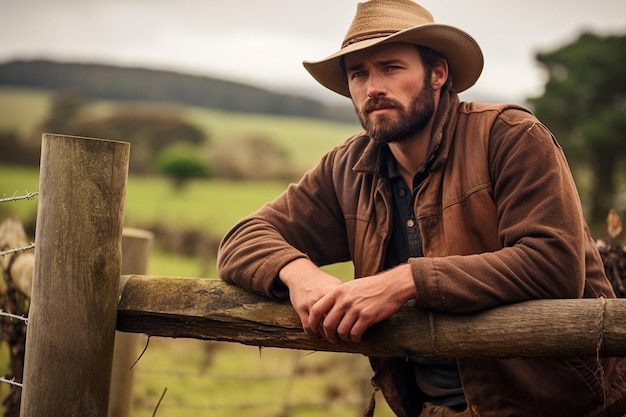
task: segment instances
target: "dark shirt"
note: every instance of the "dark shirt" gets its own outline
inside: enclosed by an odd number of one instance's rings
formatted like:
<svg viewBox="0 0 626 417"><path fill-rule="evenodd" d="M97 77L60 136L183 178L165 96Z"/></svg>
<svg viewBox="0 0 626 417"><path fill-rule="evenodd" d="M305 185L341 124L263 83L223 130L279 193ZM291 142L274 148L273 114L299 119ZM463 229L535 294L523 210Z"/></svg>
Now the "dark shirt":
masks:
<svg viewBox="0 0 626 417"><path fill-rule="evenodd" d="M390 240L387 247L385 258L385 270L406 262L410 257L423 257L421 238L414 211L414 200L420 186L427 175L427 169L420 169L413 179L412 190L410 190L399 171L394 158L389 150L385 155L388 175L393 196L393 227ZM445 358L425 358L410 356L409 363L413 365L416 382L418 386L428 397L433 404L443 406L458 406L466 404L456 360Z"/></svg>

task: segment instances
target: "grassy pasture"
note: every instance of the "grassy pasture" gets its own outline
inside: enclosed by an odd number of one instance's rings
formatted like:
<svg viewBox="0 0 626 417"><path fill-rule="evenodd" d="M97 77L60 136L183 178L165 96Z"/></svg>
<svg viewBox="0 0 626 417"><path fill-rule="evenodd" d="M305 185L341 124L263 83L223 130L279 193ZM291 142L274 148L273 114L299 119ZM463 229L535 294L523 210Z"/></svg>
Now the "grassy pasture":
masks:
<svg viewBox="0 0 626 417"><path fill-rule="evenodd" d="M91 102L85 110L85 115L96 117L106 115L119 105L128 106L133 105L164 110L178 113L203 130L209 139L209 146L216 147L231 139L244 135L253 134L266 136L280 145L289 153L294 164L303 171L312 167L326 151L339 144L348 137L360 130L358 123L342 123L296 117L234 113L188 106L183 106L171 103L123 103L100 100ZM0 130L13 130L33 138L39 138L41 133L38 128L48 112L51 93L44 90L10 87L0 87ZM101 139L124 140L124 138L103 138Z"/></svg>
<svg viewBox="0 0 626 417"><path fill-rule="evenodd" d="M189 228L201 230L219 239L240 218L252 212L281 193L287 184L279 182L261 182L257 183L210 180L200 180L192 182L180 192L174 193L170 184L166 179L154 177L135 177L131 176L128 181L125 205L125 226L138 227L157 224L165 224L173 228ZM157 246L150 260L149 273L153 275L215 278L215 273L204 276L199 259L161 252ZM38 190L38 171L34 169L0 165L0 197L8 197ZM31 222L36 216L37 204L36 199L32 201L24 200L0 205L0 218L16 217L25 223ZM326 267L329 271L344 279L350 278L352 274L351 267L344 264ZM215 271L214 264L210 264L209 271Z"/></svg>
<svg viewBox="0 0 626 417"><path fill-rule="evenodd" d="M241 345L181 339L153 338L136 366L133 417L152 416L163 391L168 389L155 415L162 417L213 416L250 416L337 417L361 415L363 399L367 400L372 392L368 382L370 371L365 358L359 355L254 348ZM134 226L162 222L172 226L200 228L219 237L237 220L278 195L287 185L279 182L253 183L216 181L195 181L179 193L175 193L168 182L161 178L129 177L126 200L126 226ZM358 130L357 126L293 118L232 114L193 108L176 108L206 130L215 145L241 134L253 132L265 134L284 145L303 169L309 169L324 152ZM16 130L22 134L38 138L37 126L46 114L49 92L14 88L0 88L0 130ZM149 275L200 277L199 259L169 254L155 248L149 262ZM12 166L0 166L0 198L38 190L38 170ZM0 205L0 218L15 216L27 222L35 218L37 198L31 201L27 200ZM345 279L351 277L351 267L346 264L327 268L330 272ZM109 112L115 103L98 102L89 108L95 114ZM377 416L383 417L392 415L378 394ZM0 343L0 375L4 368L7 354ZM148 339L140 335L137 357ZM7 384L0 384L0 398L8 389ZM206 278L216 278L211 272Z"/></svg>
<svg viewBox="0 0 626 417"><path fill-rule="evenodd" d="M156 415L161 417L212 416L275 416L284 415L308 417L327 416L357 416L362 408L361 399L369 395L369 368L363 356L319 352L315 353L275 349L261 349L240 345L192 340L154 338L136 367L133 417L151 416L164 389L168 389ZM138 222L160 221L175 225L199 227L221 234L241 216L252 211L281 192L285 183L233 183L217 181L196 181L177 195L165 179L131 177L128 182L126 204L126 218L128 226ZM149 261L149 275L199 277L199 259L169 254L155 249ZM0 193L7 196L38 190L38 170L0 165ZM26 221L36 214L37 198L2 205L2 218L11 215ZM328 267L332 273L347 279L352 273L348 264ZM384 405L380 404L380 416L391 415ZM6 352L0 350L0 374ZM142 335L137 355L147 341ZM8 388L0 383L0 395Z"/></svg>
<svg viewBox="0 0 626 417"><path fill-rule="evenodd" d="M292 416L356 416L362 407L361 398L370 394L367 381L369 371L365 358L358 355L301 352L275 349L260 349L240 345L190 340L154 338L136 367L134 417L151 416L163 391L167 392L159 408L157 416L277 416L287 412ZM240 217L255 209L282 191L284 183L231 183L216 181L196 181L180 194L173 194L170 184L164 179L131 177L128 183L126 205L126 223L158 221L185 226L201 227L216 233L222 233ZM149 261L149 275L197 277L200 266L199 259L169 254L156 249ZM4 166L0 168L0 189L7 196L38 190L38 170ZM37 199L10 203L0 209L12 209L10 214L26 221L36 214ZM345 278L350 276L352 269L345 264L329 268L334 273ZM146 338L142 336L138 352L146 342ZM0 392L7 389L0 384Z"/></svg>
<svg viewBox="0 0 626 417"><path fill-rule="evenodd" d="M10 87L0 87L0 130L13 130L23 135L33 134L36 130L37 125L43 121L48 111L50 93L44 90Z"/></svg>

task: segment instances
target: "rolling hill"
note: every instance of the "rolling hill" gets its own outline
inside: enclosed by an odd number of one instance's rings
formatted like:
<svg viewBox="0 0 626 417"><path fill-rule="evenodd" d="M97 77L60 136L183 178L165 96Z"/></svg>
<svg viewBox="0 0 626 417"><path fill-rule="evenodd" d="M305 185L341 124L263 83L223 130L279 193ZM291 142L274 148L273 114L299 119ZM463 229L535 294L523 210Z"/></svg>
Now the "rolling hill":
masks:
<svg viewBox="0 0 626 417"><path fill-rule="evenodd" d="M0 85L38 88L50 90L69 90L78 91L86 97L97 99L139 101L172 102L195 106L236 112L299 116L349 122L355 121L354 113L350 105L340 106L326 104L306 97L276 93L249 85L207 77L184 74L177 72L89 63L68 63L45 60L16 60L0 64Z"/></svg>

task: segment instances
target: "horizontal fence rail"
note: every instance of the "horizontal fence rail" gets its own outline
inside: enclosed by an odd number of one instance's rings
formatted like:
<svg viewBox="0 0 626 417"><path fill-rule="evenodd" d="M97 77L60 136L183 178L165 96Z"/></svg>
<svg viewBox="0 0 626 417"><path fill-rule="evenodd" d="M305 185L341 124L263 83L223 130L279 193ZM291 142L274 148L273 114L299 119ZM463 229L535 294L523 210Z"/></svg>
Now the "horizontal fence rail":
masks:
<svg viewBox="0 0 626 417"><path fill-rule="evenodd" d="M159 277L133 275L123 277L118 312L117 329L121 331L143 333L151 336L180 337L236 342L248 345L322 351L348 352L387 357L413 355L425 357L500 357L591 356L622 356L626 354L626 299L584 299L536 300L500 307L470 315L457 315L420 311L411 302L389 319L373 326L366 332L361 343L346 343L332 344L319 337L310 337L303 332L298 316L290 305L278 303L217 280Z"/></svg>

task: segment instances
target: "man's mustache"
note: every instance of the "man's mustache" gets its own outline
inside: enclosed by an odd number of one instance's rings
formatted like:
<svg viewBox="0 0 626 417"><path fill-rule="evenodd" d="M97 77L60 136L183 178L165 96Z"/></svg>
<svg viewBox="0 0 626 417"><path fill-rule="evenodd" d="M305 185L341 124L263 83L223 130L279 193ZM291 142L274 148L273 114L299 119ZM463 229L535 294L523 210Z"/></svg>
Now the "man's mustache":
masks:
<svg viewBox="0 0 626 417"><path fill-rule="evenodd" d="M392 99L386 98L370 98L364 104L362 109L364 113L369 113L377 109L384 108L402 108L401 104Z"/></svg>

